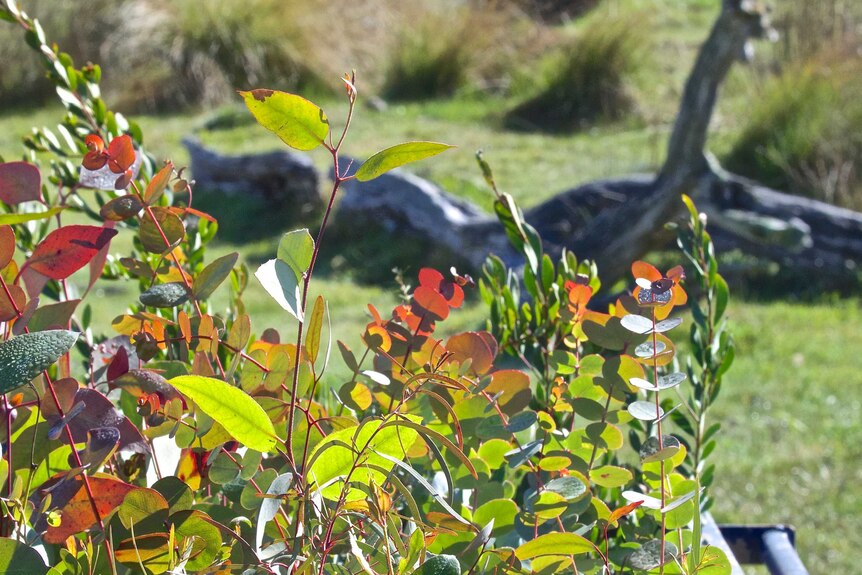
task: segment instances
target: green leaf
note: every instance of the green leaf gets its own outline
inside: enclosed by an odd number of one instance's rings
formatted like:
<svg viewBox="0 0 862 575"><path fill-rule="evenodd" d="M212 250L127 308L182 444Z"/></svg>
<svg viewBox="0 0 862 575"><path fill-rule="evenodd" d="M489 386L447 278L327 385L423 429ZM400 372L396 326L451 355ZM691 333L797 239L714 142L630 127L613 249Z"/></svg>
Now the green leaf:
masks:
<svg viewBox="0 0 862 575"><path fill-rule="evenodd" d="M28 331L35 332L42 331L51 327L66 326L80 301L80 299L75 299L42 306L35 311L27 324Z"/></svg>
<svg viewBox="0 0 862 575"><path fill-rule="evenodd" d="M29 382L71 349L78 337L79 333L66 330L50 330L38 332L26 333L0 343L0 393L6 393Z"/></svg>
<svg viewBox="0 0 862 575"><path fill-rule="evenodd" d="M570 501L574 501L579 499L588 493L586 481L581 479L579 475L571 474L573 475L556 478L547 483L544 488L547 491L557 493Z"/></svg>
<svg viewBox="0 0 862 575"><path fill-rule="evenodd" d="M449 505L444 496L437 491L423 476L412 467L400 459L386 454L375 451L375 454L380 456L407 472L415 480L430 493L437 503L441 505L453 518L466 525L472 525L469 521L462 517L454 508Z"/></svg>
<svg viewBox="0 0 862 575"><path fill-rule="evenodd" d="M162 207L155 207L151 209L153 217L147 215L143 218L140 226L139 235L142 244L147 251L152 253L163 254L168 252L181 243L185 235L185 227L182 220L175 214ZM168 243L164 243L166 238Z"/></svg>
<svg viewBox="0 0 862 575"><path fill-rule="evenodd" d="M260 125L276 134L288 146L303 151L311 150L322 144L329 131L329 122L324 112L318 106L299 96L284 92L265 89L239 92L250 111Z"/></svg>
<svg viewBox="0 0 862 575"><path fill-rule="evenodd" d="M169 511L172 514L182 510L191 509L194 502L194 496L192 490L185 482L174 476L167 476L155 482L152 486L153 489L162 495L170 506Z"/></svg>
<svg viewBox="0 0 862 575"><path fill-rule="evenodd" d="M322 296L318 296L313 307L308 327L305 344L307 352L312 363L316 362L319 353L320 345L320 339L325 309L325 303Z"/></svg>
<svg viewBox="0 0 862 575"><path fill-rule="evenodd" d="M673 562L674 558L678 553L676 546L669 541L666 541L664 558L662 561L661 546L661 540L651 540L644 543L630 555L630 564L637 569L644 570L650 570L658 567L663 563L668 564Z"/></svg>
<svg viewBox="0 0 862 575"><path fill-rule="evenodd" d="M628 405L627 410L634 418L645 421L653 421L661 417L664 413L663 409L659 408L657 409L653 403L645 401L636 401Z"/></svg>
<svg viewBox="0 0 862 575"><path fill-rule="evenodd" d="M276 259L272 259L261 265L255 272L255 276L267 292L281 307L299 320L303 322L303 315L300 303L301 296L299 283L293 270L283 261Z"/></svg>
<svg viewBox="0 0 862 575"><path fill-rule="evenodd" d="M595 469L590 472L590 479L597 485L607 488L612 488L621 487L629 483L633 477L631 471L622 467L606 465Z"/></svg>
<svg viewBox="0 0 862 575"><path fill-rule="evenodd" d="M314 241L307 228L289 232L283 235L279 243L277 251L277 259L287 264L296 276L298 282L300 282L310 266L314 250Z"/></svg>
<svg viewBox="0 0 862 575"><path fill-rule="evenodd" d="M0 538L0 571L6 575L45 575L48 569L38 552L30 546L15 540L7 538Z"/></svg>
<svg viewBox="0 0 862 575"><path fill-rule="evenodd" d="M427 158L438 154L454 146L446 144L433 142L418 141L399 144L377 152L365 161L355 174L356 179L360 181L368 181L374 179L387 172L400 166Z"/></svg>
<svg viewBox="0 0 862 575"><path fill-rule="evenodd" d="M189 572L199 572L211 564L221 550L222 540L220 530L212 524L212 520L203 512L195 510L178 512L170 518L174 524L177 540L190 539L191 545L191 555L185 566ZM181 544L181 549L186 546Z"/></svg>
<svg viewBox="0 0 862 575"><path fill-rule="evenodd" d="M714 315L714 319L716 322L721 319L727 307L729 296L729 289L727 283L721 275L716 275L714 283L715 304Z"/></svg>
<svg viewBox="0 0 862 575"><path fill-rule="evenodd" d="M255 476L255 481L246 483L240 495L240 502L241 506L248 510L252 511L257 510L264 500L264 499L257 494L262 493L266 493L273 481L278 476L278 472L274 469L268 468L262 471Z"/></svg>
<svg viewBox="0 0 862 575"><path fill-rule="evenodd" d="M457 558L452 555L436 555L426 560L416 572L419 575L461 575L461 568Z"/></svg>
<svg viewBox="0 0 862 575"><path fill-rule="evenodd" d="M204 413L222 425L227 432L238 441L250 448L265 453L270 451L275 445L277 438L273 425L266 413L251 397L240 389L217 379L200 376L189 375L176 377L168 381L178 391L196 403Z"/></svg>
<svg viewBox="0 0 862 575"><path fill-rule="evenodd" d="M594 550L593 544L583 537L572 533L548 533L525 543L515 550L515 556L522 561L548 555L577 555L590 552Z"/></svg>
<svg viewBox="0 0 862 575"><path fill-rule="evenodd" d="M47 219L54 216L66 207L53 207L43 212L33 213L0 214L0 225L12 225L36 220Z"/></svg>
<svg viewBox="0 0 862 575"><path fill-rule="evenodd" d="M494 526L492 530L493 537L499 537L511 530L515 522L515 518L519 511L518 506L510 499L493 499L481 505L473 514L473 522L479 525L486 525L489 521L494 520Z"/></svg>
<svg viewBox="0 0 862 575"><path fill-rule="evenodd" d="M384 485L387 476L371 468L371 464L390 472L394 465L391 459L401 460L406 456L406 452L419 436L418 431L404 426L382 426L382 420L368 420L358 428L354 426L330 433L316 446L309 459L308 474L309 479L315 482L322 496L331 500L337 500L343 487L343 481L349 474L351 482L362 483L368 485L372 481L379 485ZM352 489L348 492L347 501L358 500L366 497L360 489Z"/></svg>
<svg viewBox="0 0 862 575"><path fill-rule="evenodd" d="M192 292L196 299L201 300L205 300L209 298L215 290L230 274L238 258L239 253L233 252L215 260L203 269L199 275L195 278L192 288Z"/></svg>
<svg viewBox="0 0 862 575"><path fill-rule="evenodd" d="M730 562L724 551L719 548L713 546L709 546L704 549L697 567L697 575L730 575L732 571Z"/></svg>
<svg viewBox="0 0 862 575"><path fill-rule="evenodd" d="M153 489L141 487L127 493L122 503L118 509L118 516L123 525L128 529L134 525L140 523L150 516L163 510L165 519L169 508L169 504L162 494Z"/></svg>

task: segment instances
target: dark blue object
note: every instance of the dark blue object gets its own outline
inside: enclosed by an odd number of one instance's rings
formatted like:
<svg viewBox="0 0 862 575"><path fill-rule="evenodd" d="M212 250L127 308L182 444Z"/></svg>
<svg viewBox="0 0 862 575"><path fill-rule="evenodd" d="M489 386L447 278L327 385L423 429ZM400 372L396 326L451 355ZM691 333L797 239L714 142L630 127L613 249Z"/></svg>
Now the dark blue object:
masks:
<svg viewBox="0 0 862 575"><path fill-rule="evenodd" d="M761 525L753 526L731 525L717 526L710 514L706 513L702 518L702 529L704 538L709 544L722 548L731 560L732 568L731 575L744 575L740 564L765 564L772 575L809 575L807 570L800 559L795 548L795 532L792 527L781 525Z"/></svg>

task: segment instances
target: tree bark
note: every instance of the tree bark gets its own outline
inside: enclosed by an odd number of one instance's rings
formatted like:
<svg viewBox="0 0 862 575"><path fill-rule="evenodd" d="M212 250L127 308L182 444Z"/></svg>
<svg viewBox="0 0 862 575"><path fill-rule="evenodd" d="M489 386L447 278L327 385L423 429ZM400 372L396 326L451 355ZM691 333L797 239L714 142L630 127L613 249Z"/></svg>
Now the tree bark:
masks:
<svg viewBox="0 0 862 575"><path fill-rule="evenodd" d="M705 153L709 125L720 87L734 61L744 54L748 40L768 33L768 21L764 13L746 8L745 0L724 0L721 11L707 39L701 48L685 87L675 125L669 141L666 162L650 187L628 197L627 201L614 210L602 210L568 245L580 256L595 260L601 275L608 281L620 277L628 270L630 263L651 249L667 244L669 233L664 230L664 224L682 211L681 193L694 195L704 182L715 178L715 173Z"/></svg>

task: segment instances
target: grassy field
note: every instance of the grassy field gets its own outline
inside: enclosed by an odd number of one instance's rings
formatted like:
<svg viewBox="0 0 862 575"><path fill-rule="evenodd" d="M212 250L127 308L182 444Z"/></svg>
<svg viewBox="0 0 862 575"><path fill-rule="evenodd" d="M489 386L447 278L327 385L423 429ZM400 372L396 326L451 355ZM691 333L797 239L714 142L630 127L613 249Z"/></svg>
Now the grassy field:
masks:
<svg viewBox="0 0 862 575"><path fill-rule="evenodd" d="M800 553L812 574L858 573L857 555L862 542L862 380L857 351L862 348L860 299L824 299L810 303L733 301L730 310L731 330L737 341L737 357L712 416L724 426L716 453L715 515L719 522L788 523L797 527ZM512 97L487 97L467 92L453 99L391 105L383 112L361 106L344 152L362 158L385 146L406 140L423 139L448 142L459 147L416 167L415 172L488 209L492 200L472 157L476 149L483 148L503 189L512 193L524 207L533 205L579 183L597 178L655 170L660 163L687 68L715 12L716 1L700 0L659 4L645 0L608 1L590 18L600 18L630 9L650 10L655 26L650 51L657 55L636 80L641 102L651 102L631 119L569 135L554 136L506 131L502 126L503 113L513 105ZM275 149L280 142L262 129L247 123L228 130L199 131L208 113L185 113L135 118L143 127L149 152L184 166L189 159L179 140L193 133L207 145L224 152L239 153ZM395 283L376 286L358 285L347 275L331 273L315 277L312 292L325 294L332 309L333 337L355 348L367 320L364 303L372 303L385 314L397 301ZM712 151L723 152L741 124L752 79L750 70L735 69L729 78L713 122ZM61 113L58 107L35 110L0 110L0 153L7 161L20 157L20 138L34 125L55 125ZM253 278L246 298L256 331L272 325L286 338L292 337L296 324L276 307ZM111 287L94 300L94 323L108 328L113 315L134 295L129 289ZM279 230L275 230L271 240L248 245L215 244L211 257L237 249L252 269L263 259L274 256ZM482 326L484 311L475 299L443 325L449 332ZM341 101L326 101L322 104L336 126L345 112ZM336 383L346 374L336 353L329 380ZM320 169L328 169L327 155L320 153L313 156ZM224 303L222 289L216 295L216 307Z"/></svg>
<svg viewBox="0 0 862 575"><path fill-rule="evenodd" d="M714 512L719 522L788 523L798 527L800 553L812 573L853 573L854 551L862 542L862 491L858 487L862 472L858 463L862 457L862 378L855 352L862 347L861 313L858 299L801 303L733 301L730 314L731 329L737 340L737 361L728 376L713 416L725 426L714 458L718 466ZM460 145L458 150L422 166L418 171L487 207L491 201L472 165L473 148L484 147L497 168L501 183L528 206L579 180L652 168L642 156L650 135L645 129L551 138L507 133L483 123L496 107L492 102L456 101L398 106L384 113L361 110L347 150L360 156L388 143L413 138L439 139ZM395 285L362 286L336 274L317 277L312 291L327 296L332 310L334 337L355 348L368 317L363 304L372 303L385 313L397 302ZM159 155L185 161L179 139L202 121L200 117L186 116L141 118L150 148ZM249 125L226 131L200 134L205 142L224 150L250 151L274 148L278 142L256 127ZM292 337L296 323L275 307L254 279L246 297L255 328L276 327L285 338ZM13 158L14 134L22 134L31 123L50 124L59 111L52 109L8 115L0 125L0 154ZM133 295L122 288L104 293L94 310L94 325L108 326L113 314ZM250 265L274 254L276 238L243 246L215 244L211 257L236 249ZM449 332L482 326L484 310L475 300L444 324ZM602 149L614 149L614 163L588 161ZM336 357L329 379L335 384L346 372ZM216 293L216 306L224 300L224 293Z"/></svg>

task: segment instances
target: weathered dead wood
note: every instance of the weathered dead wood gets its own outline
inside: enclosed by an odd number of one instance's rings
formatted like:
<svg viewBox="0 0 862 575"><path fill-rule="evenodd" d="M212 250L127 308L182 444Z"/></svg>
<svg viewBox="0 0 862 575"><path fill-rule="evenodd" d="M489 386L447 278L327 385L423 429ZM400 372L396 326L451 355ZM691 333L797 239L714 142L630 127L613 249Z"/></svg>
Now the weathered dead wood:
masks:
<svg viewBox="0 0 862 575"><path fill-rule="evenodd" d="M663 231L664 224L682 211L682 205L679 198L682 193L697 196L699 191L711 187L702 185L718 176L707 158L705 150L709 125L720 87L733 63L743 54L750 39L764 36L771 31L765 12L748 6L754 4L745 0L724 0L721 11L707 39L702 46L684 90L680 107L668 146L667 160L650 187L640 188L640 193L630 194L626 202L612 210L603 210L586 226L578 231L569 245L579 256L594 259L603 277L612 280L625 274L631 262L650 250L667 242L667 233Z"/></svg>
<svg viewBox="0 0 862 575"><path fill-rule="evenodd" d="M679 195L689 194L708 217L718 249L741 248L747 253L764 256L794 267L841 270L862 264L862 214L805 198L785 195L724 171L706 152L709 125L720 87L733 63L747 53L750 40L772 33L766 16L757 3L746 0L724 0L721 12L700 51L684 90L680 107L668 146L667 160L657 175L642 175L592 182L562 193L525 213L526 219L539 231L548 252L557 254L565 248L596 262L606 284L626 274L631 263L652 249L666 246L673 236L664 225L685 211ZM378 185L352 183L345 191L345 208L380 216L391 229L399 228L404 237L412 237L445 247L478 268L490 252L498 255L510 265L519 265L518 257L509 246L499 225L473 208L437 189L413 188L410 196L389 189L385 200ZM434 209L416 209L420 201Z"/></svg>

